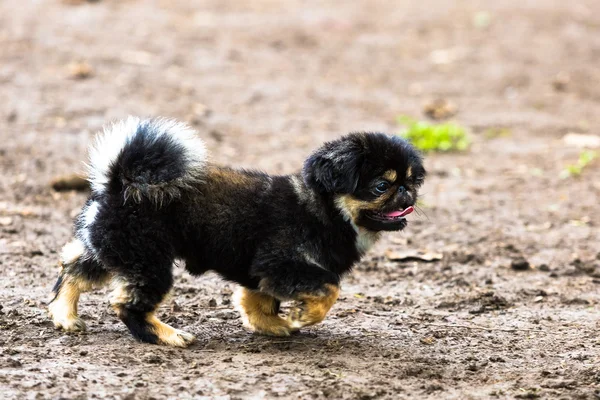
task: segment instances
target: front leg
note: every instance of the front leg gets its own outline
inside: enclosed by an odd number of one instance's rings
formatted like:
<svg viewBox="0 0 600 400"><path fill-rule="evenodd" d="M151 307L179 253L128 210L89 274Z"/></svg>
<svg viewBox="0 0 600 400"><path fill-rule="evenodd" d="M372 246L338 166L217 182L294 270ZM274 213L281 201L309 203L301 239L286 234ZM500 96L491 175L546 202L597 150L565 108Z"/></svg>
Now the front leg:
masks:
<svg viewBox="0 0 600 400"><path fill-rule="evenodd" d="M299 305L291 309L288 319L292 328L296 330L303 327L313 325L322 322L329 311L336 301L339 295L339 286L331 284L324 284L323 289L316 293L301 293L296 296L296 300L299 300Z"/></svg>
<svg viewBox="0 0 600 400"><path fill-rule="evenodd" d="M258 263L253 266L252 274L260 279L258 290L242 289L238 303L246 327L255 332L265 334L279 336L285 336L303 327L313 325L323 321L326 315L336 301L339 295L339 276L313 263L284 260L278 262L270 258L269 262ZM279 309L279 301L294 300L299 304L291 310L287 318L283 318L278 315Z"/></svg>
<svg viewBox="0 0 600 400"><path fill-rule="evenodd" d="M235 302L236 306L242 317L243 325L252 332L272 336L289 336L293 329L289 321L278 315L279 311L280 301L274 297L264 293L242 287L236 294Z"/></svg>

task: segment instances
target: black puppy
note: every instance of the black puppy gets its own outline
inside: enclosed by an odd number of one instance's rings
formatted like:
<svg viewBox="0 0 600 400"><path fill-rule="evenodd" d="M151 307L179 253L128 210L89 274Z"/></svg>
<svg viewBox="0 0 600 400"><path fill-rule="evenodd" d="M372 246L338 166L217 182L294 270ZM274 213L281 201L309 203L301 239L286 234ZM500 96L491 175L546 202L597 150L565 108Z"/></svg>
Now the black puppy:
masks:
<svg viewBox="0 0 600 400"><path fill-rule="evenodd" d="M213 269L226 279L241 285L237 303L246 327L258 333L281 336L322 321L338 297L340 280L379 237L381 231L398 231L408 225L404 216L412 211L425 176L421 156L409 143L399 137L376 133L354 133L325 144L308 158L301 173L287 176L271 176L261 172L231 169L209 164L203 143L188 127L172 121L129 118L105 130L91 150L89 178L93 191L76 221L74 239L63 248L60 261L62 268L49 309L54 325L69 331L85 330L85 323L77 316L77 306L80 293L109 281L115 286L110 303L135 338L144 342L187 346L195 337L173 328L157 319L154 313L173 285L172 265L175 259L184 259L186 269L196 276ZM300 304L285 318L278 315L281 300L296 300Z"/></svg>

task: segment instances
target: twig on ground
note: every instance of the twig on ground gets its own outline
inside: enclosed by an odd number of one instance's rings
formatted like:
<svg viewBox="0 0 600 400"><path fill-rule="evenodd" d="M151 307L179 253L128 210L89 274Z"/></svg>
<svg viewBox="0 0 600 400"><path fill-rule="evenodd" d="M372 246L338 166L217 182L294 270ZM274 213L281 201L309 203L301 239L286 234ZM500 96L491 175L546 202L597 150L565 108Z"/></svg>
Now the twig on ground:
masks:
<svg viewBox="0 0 600 400"><path fill-rule="evenodd" d="M512 328L492 328L484 327L476 325L459 325L455 324L451 325L449 324L429 323L425 323L409 322L408 325L423 325L444 328L460 328L478 330L493 331L516 332L518 331L523 332L538 332L532 329Z"/></svg>

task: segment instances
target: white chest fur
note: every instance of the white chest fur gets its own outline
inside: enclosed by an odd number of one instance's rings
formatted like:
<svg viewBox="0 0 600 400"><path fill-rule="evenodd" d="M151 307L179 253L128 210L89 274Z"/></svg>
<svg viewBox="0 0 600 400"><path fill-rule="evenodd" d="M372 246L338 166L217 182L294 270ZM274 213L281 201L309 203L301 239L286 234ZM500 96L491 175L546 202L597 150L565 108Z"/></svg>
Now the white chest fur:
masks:
<svg viewBox="0 0 600 400"><path fill-rule="evenodd" d="M356 244L357 250L362 254L366 253L377 241L380 237L380 233L367 230L363 228L355 227L357 231Z"/></svg>

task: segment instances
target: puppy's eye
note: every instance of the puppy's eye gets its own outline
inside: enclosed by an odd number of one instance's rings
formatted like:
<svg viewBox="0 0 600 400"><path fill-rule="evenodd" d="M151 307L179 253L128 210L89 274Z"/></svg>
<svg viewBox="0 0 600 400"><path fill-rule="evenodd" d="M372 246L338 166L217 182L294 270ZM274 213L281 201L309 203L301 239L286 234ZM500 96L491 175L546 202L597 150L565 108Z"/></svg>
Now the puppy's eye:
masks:
<svg viewBox="0 0 600 400"><path fill-rule="evenodd" d="M390 185L388 182L383 181L383 182L378 183L376 187L375 188L375 192L378 194L382 194L386 192L389 189Z"/></svg>

